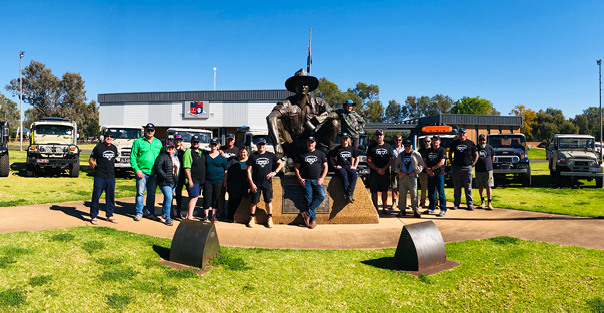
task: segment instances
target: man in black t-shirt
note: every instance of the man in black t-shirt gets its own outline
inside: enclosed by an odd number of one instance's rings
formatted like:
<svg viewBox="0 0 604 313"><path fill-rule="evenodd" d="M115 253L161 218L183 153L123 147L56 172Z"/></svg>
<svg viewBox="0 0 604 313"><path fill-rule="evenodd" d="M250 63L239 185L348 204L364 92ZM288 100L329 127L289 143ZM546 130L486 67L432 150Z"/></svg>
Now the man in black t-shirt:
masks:
<svg viewBox="0 0 604 313"><path fill-rule="evenodd" d="M114 223L119 223L113 216L115 205L114 201L115 193L115 180L114 163L118 153L116 146L112 144L113 138L113 134L111 130L107 130L104 135L103 142L98 144L93 150L89 159L89 163L94 173L94 179L91 208L90 212L91 218L91 224L98 225L97 217L99 212L99 199L104 190L106 196L106 211L107 221Z"/></svg>
<svg viewBox="0 0 604 313"><path fill-rule="evenodd" d="M337 146L332 152L330 159L335 171L336 175L341 178L343 190L344 190L344 198L349 202L354 202L353 196L358 176L356 169L358 165L359 160L357 151L351 143L350 135L347 133L342 133L340 141L341 145Z"/></svg>
<svg viewBox="0 0 604 313"><path fill-rule="evenodd" d="M303 218L307 227L314 229L316 225L316 218L315 209L322 203L325 198L325 193L323 183L328 170L326 155L321 151L316 149L316 139L312 136L307 139L307 152L299 156L295 162L295 174L300 184L304 188L307 205L306 210L301 212Z"/></svg>
<svg viewBox="0 0 604 313"><path fill-rule="evenodd" d="M390 186L390 167L394 161L394 154L391 145L384 142L384 132L381 130L376 130L376 137L377 143L372 144L368 149L367 158L367 165L371 168L370 173L370 179L369 184L374 206L379 214L378 203L378 192L381 192L382 198L382 213L385 215L389 215L390 213L387 207L388 190Z"/></svg>
<svg viewBox="0 0 604 313"><path fill-rule="evenodd" d="M219 150L223 153L223 156L227 159L227 163L230 165L233 161L237 160L239 153L239 148L234 146L235 138L234 134L228 133L226 140L226 145L221 146ZM222 186L219 198L219 210L218 217L225 217L226 219L227 211L225 205L225 198L227 190L226 186Z"/></svg>
<svg viewBox="0 0 604 313"><path fill-rule="evenodd" d="M248 158L247 165L247 178L249 182L251 192L250 221L247 226L251 228L256 224L255 215L257 204L260 200L261 191L264 197L265 209L268 216L267 227L273 228L272 213L272 205L271 201L273 196L272 179L280 170L283 164L282 160L273 153L266 151L266 139L260 138L257 144L257 151ZM273 172L273 164L277 163L277 168Z"/></svg>
<svg viewBox="0 0 604 313"><path fill-rule="evenodd" d="M487 141L485 134L481 134L478 139L479 144L477 148L479 157L476 163L475 169L476 185L478 186L481 199L481 203L480 208L485 208L484 203L484 189L486 188L488 203L487 210L492 210L491 199L492 193L490 188L494 186L493 169L493 163L495 156L493 147L485 142Z"/></svg>
<svg viewBox="0 0 604 313"><path fill-rule="evenodd" d="M473 210L472 187L472 179L473 175L472 170L478 159L478 154L477 149L474 143L466 138L466 131L464 128L460 128L458 134L458 140L453 141L449 149L449 158L452 165L452 177L454 185L454 205L453 209L458 209L461 201L461 190L463 186L465 191L467 210L471 211Z"/></svg>
<svg viewBox="0 0 604 313"><path fill-rule="evenodd" d="M444 188L446 152L444 148L440 147L440 138L437 134L432 137L432 147L427 149L424 153L423 159L428 177L428 188L429 206L427 210L422 213L427 214L434 213L436 208L436 192L439 196L440 208L440 212L437 216L443 217L446 213L446 200Z"/></svg>

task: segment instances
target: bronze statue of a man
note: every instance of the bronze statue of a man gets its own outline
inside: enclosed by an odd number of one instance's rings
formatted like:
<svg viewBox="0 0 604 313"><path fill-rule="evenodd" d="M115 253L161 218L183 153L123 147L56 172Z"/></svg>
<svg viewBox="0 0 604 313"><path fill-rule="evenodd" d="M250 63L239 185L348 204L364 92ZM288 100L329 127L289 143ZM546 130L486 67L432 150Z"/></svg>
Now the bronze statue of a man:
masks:
<svg viewBox="0 0 604 313"><path fill-rule="evenodd" d="M276 154L280 157L284 155L293 159L299 156L301 152L306 151L306 141L309 136L315 137L317 141L316 148L327 153L334 142L338 132L339 126L338 116L322 98L315 97L309 94L318 87L318 79L309 75L302 69L286 80L285 87L296 94L278 103L267 117L269 136L273 143Z"/></svg>

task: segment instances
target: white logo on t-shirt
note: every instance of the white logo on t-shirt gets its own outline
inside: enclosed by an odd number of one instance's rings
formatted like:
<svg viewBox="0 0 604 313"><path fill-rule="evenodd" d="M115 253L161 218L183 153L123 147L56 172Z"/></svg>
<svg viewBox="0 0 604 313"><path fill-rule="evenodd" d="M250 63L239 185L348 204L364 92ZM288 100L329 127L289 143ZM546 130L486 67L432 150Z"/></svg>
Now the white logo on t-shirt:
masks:
<svg viewBox="0 0 604 313"><path fill-rule="evenodd" d="M107 150L103 152L103 157L110 161L112 161L114 159L115 155L114 151L110 150Z"/></svg>
<svg viewBox="0 0 604 313"><path fill-rule="evenodd" d="M438 153L432 152L428 154L428 158L432 161L438 156Z"/></svg>
<svg viewBox="0 0 604 313"><path fill-rule="evenodd" d="M487 157L487 154L485 150L480 150L479 153L480 158L484 158L483 159Z"/></svg>
<svg viewBox="0 0 604 313"><path fill-rule="evenodd" d="M305 162L311 165L318 161L318 160L317 156L311 155L305 157Z"/></svg>
<svg viewBox="0 0 604 313"><path fill-rule="evenodd" d="M264 158L259 158L256 160L256 164L263 168L270 163L270 160L267 158L262 157Z"/></svg>
<svg viewBox="0 0 604 313"><path fill-rule="evenodd" d="M467 149L467 146L465 145L458 145L457 148L458 151L462 152Z"/></svg>
<svg viewBox="0 0 604 313"><path fill-rule="evenodd" d="M388 150L383 148L377 148L375 151L376 154L382 156L386 155L388 152Z"/></svg>
<svg viewBox="0 0 604 313"><path fill-rule="evenodd" d="M351 157L351 152L349 151L344 151L340 152L340 157L345 160L350 159Z"/></svg>

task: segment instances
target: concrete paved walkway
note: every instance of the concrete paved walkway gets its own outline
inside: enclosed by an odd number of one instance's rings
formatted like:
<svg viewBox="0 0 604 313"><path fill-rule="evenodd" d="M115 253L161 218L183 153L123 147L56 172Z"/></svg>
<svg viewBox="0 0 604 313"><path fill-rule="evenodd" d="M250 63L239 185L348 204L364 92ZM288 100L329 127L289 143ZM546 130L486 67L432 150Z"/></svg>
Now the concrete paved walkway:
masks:
<svg viewBox="0 0 604 313"><path fill-rule="evenodd" d="M272 230L259 225L252 229L248 228L244 225L219 222L216 226L220 244L226 246L272 248L311 249L371 249L396 247L403 225L429 220L436 222L445 242L487 238L497 236L511 236L526 240L532 240L604 250L604 219L585 218L503 209L495 209L491 211L478 209L472 212L464 210L449 210L446 216L441 218L431 215L422 215L421 219L409 217L400 218L392 217L380 218L380 224L330 225L319 225L313 230L302 227L276 224ZM23 231L31 231L89 225L89 200L62 203L0 208L0 233ZM179 222L170 227L158 222L145 219L139 222L134 221L134 198L117 199L115 216L119 221L119 225L104 221L104 211L99 216L100 225L127 231L161 237L172 238ZM156 199L156 209L159 214L162 197L159 193ZM103 203L100 210L104 210Z"/></svg>

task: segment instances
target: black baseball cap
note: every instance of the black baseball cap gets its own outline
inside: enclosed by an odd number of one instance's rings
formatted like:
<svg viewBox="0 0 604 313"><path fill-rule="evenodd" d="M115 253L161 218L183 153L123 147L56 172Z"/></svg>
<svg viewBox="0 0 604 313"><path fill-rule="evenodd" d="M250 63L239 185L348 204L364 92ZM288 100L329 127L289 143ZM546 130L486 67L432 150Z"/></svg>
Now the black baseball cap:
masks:
<svg viewBox="0 0 604 313"><path fill-rule="evenodd" d="M112 131L108 129L104 134L105 137L113 136L113 132Z"/></svg>
<svg viewBox="0 0 604 313"><path fill-rule="evenodd" d="M375 134L378 135L383 135L384 134L383 130L379 129L377 129Z"/></svg>
<svg viewBox="0 0 604 313"><path fill-rule="evenodd" d="M218 139L217 138L213 138L210 140L210 144L214 144L218 145L219 143Z"/></svg>
<svg viewBox="0 0 604 313"><path fill-rule="evenodd" d="M435 134L435 135L432 136L433 141L435 139L436 139L440 141L440 136Z"/></svg>
<svg viewBox="0 0 604 313"><path fill-rule="evenodd" d="M266 139L264 138L259 138L257 144L258 145L265 145L266 143Z"/></svg>
<svg viewBox="0 0 604 313"><path fill-rule="evenodd" d="M464 128L460 128L458 132L460 134L466 134L466 129Z"/></svg>
<svg viewBox="0 0 604 313"><path fill-rule="evenodd" d="M349 134L347 133L342 133L341 137L344 138L350 138Z"/></svg>
<svg viewBox="0 0 604 313"><path fill-rule="evenodd" d="M145 130L155 130L155 128L154 124L150 123L148 123L145 127L144 126Z"/></svg>
<svg viewBox="0 0 604 313"><path fill-rule="evenodd" d="M200 142L200 139L198 135L193 135L191 138L190 142L192 143L195 142Z"/></svg>
<svg viewBox="0 0 604 313"><path fill-rule="evenodd" d="M312 136L310 136L307 140L307 141L311 141L316 142L316 139Z"/></svg>
<svg viewBox="0 0 604 313"><path fill-rule="evenodd" d="M403 141L403 145L412 145L412 142L411 141L407 139L408 140Z"/></svg>

